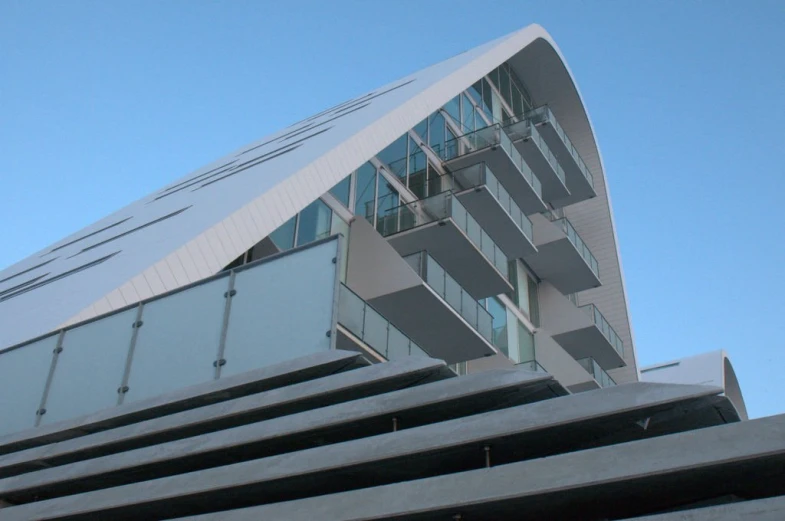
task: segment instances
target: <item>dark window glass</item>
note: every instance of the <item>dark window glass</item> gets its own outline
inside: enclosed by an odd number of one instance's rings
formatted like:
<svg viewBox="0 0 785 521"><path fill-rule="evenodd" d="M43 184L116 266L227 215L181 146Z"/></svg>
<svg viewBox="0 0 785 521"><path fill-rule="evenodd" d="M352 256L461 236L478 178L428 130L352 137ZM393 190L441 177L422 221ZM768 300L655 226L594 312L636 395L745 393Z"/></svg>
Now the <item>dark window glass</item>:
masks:
<svg viewBox="0 0 785 521"><path fill-rule="evenodd" d="M427 167L427 159L423 150L412 140L410 140L409 171L410 172L408 182L410 190L419 198L426 198Z"/></svg>
<svg viewBox="0 0 785 521"><path fill-rule="evenodd" d="M447 160L457 156L459 143L454 134L449 128L445 128L444 160Z"/></svg>
<svg viewBox="0 0 785 521"><path fill-rule="evenodd" d="M297 234L297 246L305 245L316 240L324 238L329 236L331 227L332 211L322 200L318 199L309 205L300 213Z"/></svg>
<svg viewBox="0 0 785 521"><path fill-rule="evenodd" d="M439 112L430 117L429 132L429 144L436 152L436 153L441 155L443 151L445 139L445 125L444 118Z"/></svg>
<svg viewBox="0 0 785 521"><path fill-rule="evenodd" d="M475 120L474 107L467 95L462 95L462 111L463 115L462 119L463 131L466 133L474 132L475 128Z"/></svg>
<svg viewBox="0 0 785 521"><path fill-rule="evenodd" d="M523 98L518 88L513 84L512 89L512 106L515 116L521 116L524 112Z"/></svg>
<svg viewBox="0 0 785 521"><path fill-rule="evenodd" d="M491 82L498 88L499 88L499 68L497 68L490 72L488 76L489 77Z"/></svg>
<svg viewBox="0 0 785 521"><path fill-rule="evenodd" d="M372 222L374 217L374 200L376 188L376 169L372 163L366 163L357 170L356 177L355 214L362 216Z"/></svg>
<svg viewBox="0 0 785 521"><path fill-rule="evenodd" d="M536 328L540 326L539 316L538 293L538 287L536 282L529 277L527 277L528 284L530 319L532 323Z"/></svg>
<svg viewBox="0 0 785 521"><path fill-rule="evenodd" d="M349 207L350 188L351 182L351 174L334 186L334 187L330 189L330 193L338 199L344 206Z"/></svg>
<svg viewBox="0 0 785 521"><path fill-rule="evenodd" d="M492 336L493 344L503 352L507 356L509 356L508 347L507 322L507 314L506 307L497 299L492 297L487 299L488 310L492 317L493 334Z"/></svg>
<svg viewBox="0 0 785 521"><path fill-rule="evenodd" d="M377 226L382 226L384 223L384 218L390 216L391 214L390 210L399 206L399 194L391 184L381 175L379 175L378 180L377 217Z"/></svg>
<svg viewBox="0 0 785 521"><path fill-rule="evenodd" d="M456 95L456 97L449 101L444 107L444 109L457 124L460 125L461 121L460 101L460 97Z"/></svg>
<svg viewBox="0 0 785 521"><path fill-rule="evenodd" d="M282 251L292 248L294 244L294 240L295 228L297 215L286 222L273 232L269 236L275 245Z"/></svg>
<svg viewBox="0 0 785 521"><path fill-rule="evenodd" d="M484 78L482 79L483 87L482 93L483 97L482 110L491 122L493 122L493 93L487 79Z"/></svg>
<svg viewBox="0 0 785 521"><path fill-rule="evenodd" d="M443 177L439 175L438 171L428 162L428 195L434 195L446 190L447 188L442 185Z"/></svg>
<svg viewBox="0 0 785 521"><path fill-rule="evenodd" d="M510 86L510 79L509 75L505 66L502 66L499 70L499 90L502 97L509 105L512 105Z"/></svg>
<svg viewBox="0 0 785 521"><path fill-rule="evenodd" d="M482 81L478 81L478 82L471 86L467 91L474 100L478 106L482 106L483 101L482 98Z"/></svg>
<svg viewBox="0 0 785 521"><path fill-rule="evenodd" d="M428 122L427 117L413 128L414 132L421 138L423 142L428 143Z"/></svg>
<svg viewBox="0 0 785 521"><path fill-rule="evenodd" d="M391 144L383 150L377 154L377 158L383 163L389 167L393 174L399 177L405 178L407 173L406 167L407 161L407 151L408 133L397 139Z"/></svg>

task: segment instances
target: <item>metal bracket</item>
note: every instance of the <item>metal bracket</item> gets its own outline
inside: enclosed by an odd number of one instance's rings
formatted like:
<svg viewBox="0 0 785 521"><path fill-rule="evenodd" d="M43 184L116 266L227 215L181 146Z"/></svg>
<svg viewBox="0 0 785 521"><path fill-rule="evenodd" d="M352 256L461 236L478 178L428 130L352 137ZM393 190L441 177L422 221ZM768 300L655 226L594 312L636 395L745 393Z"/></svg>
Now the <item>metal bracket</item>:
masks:
<svg viewBox="0 0 785 521"><path fill-rule="evenodd" d="M226 363L226 359L220 358L222 359L215 360L213 363L213 367L217 367L224 366Z"/></svg>
<svg viewBox="0 0 785 521"><path fill-rule="evenodd" d="M227 298L229 298L234 296L237 294L237 290L233 289L230 290L224 293L224 297Z"/></svg>
<svg viewBox="0 0 785 521"><path fill-rule="evenodd" d="M37 416L41 416L45 414L48 411L44 408L41 408L37 410L36 413Z"/></svg>
<svg viewBox="0 0 785 521"><path fill-rule="evenodd" d="M53 351L53 353L58 354L62 352L63 351L63 347L61 346L57 346Z"/></svg>
<svg viewBox="0 0 785 521"><path fill-rule="evenodd" d="M132 328L138 328L142 326L143 325L143 321L142 320L138 320L132 324Z"/></svg>
<svg viewBox="0 0 785 521"><path fill-rule="evenodd" d="M117 389L117 393L120 394L124 394L128 392L129 391L129 387L127 386L122 386Z"/></svg>

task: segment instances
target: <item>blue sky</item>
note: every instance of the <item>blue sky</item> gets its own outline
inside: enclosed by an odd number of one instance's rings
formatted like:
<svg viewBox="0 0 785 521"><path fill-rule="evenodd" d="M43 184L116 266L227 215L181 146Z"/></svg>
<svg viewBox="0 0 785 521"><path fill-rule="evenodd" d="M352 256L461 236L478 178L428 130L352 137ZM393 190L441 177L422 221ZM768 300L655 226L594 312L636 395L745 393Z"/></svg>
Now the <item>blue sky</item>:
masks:
<svg viewBox="0 0 785 521"><path fill-rule="evenodd" d="M512 1L245 1L169 0L44 2L4 0L0 5L0 269L244 144L327 107L536 21L554 35L575 75L593 121L609 179L640 364L644 365L720 348L730 352L752 416L785 412L782 381L785 374L785 171L785 2L779 1Z"/></svg>

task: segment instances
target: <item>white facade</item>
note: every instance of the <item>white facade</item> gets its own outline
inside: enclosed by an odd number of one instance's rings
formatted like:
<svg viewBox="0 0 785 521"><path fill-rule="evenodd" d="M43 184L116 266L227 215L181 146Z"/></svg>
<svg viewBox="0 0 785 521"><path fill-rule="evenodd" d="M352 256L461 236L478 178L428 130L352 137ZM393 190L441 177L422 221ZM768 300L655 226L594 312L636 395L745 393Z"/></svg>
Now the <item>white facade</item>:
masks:
<svg viewBox="0 0 785 521"><path fill-rule="evenodd" d="M368 266L348 258L348 286L373 305L389 312L388 318L414 339L425 337L433 324L412 322L397 298L385 298L420 280L422 296L440 300L400 258L425 249L446 270L445 280L455 280L471 294L470 305L482 308L444 313L439 326L468 339L460 330L475 318L471 343L463 350L438 352L440 357L455 363L469 361L469 371L526 362L538 367L551 360L546 370L563 375L575 391L613 383L608 373L620 383L638 380L635 350L604 168L591 123L572 75L555 43L541 27L532 25L332 108L249 145L181 179L0 272L0 350L211 277L249 251L258 252L270 246L269 235L321 197L335 214L330 232L358 237L362 208L344 208L328 191L366 163L376 165L378 176L394 190L396 204L415 202L419 195L377 158L384 150L430 116L441 114L447 133L460 136L463 122L452 119L446 106L457 97L475 104L465 92L481 79L494 97L484 124L499 127L497 133L513 136L512 127L525 124L544 135L516 141L514 153L523 154L523 173L513 179L494 167L506 194L516 200L543 205L524 206L520 224L534 223L534 230L522 244L522 253L487 265L479 246L460 259L451 241L465 239L471 232L458 226L447 235L435 229L434 235L398 233L386 238L394 248L387 264L397 273L386 293L352 281L369 280ZM550 172L535 183L531 178L540 149L531 145L557 129L593 177L593 185L579 190L566 163L568 154L554 150L557 163L543 163ZM426 159L438 175L451 176L458 168L491 155L465 152L476 130L454 139L461 157L438 157L443 151L420 141ZM551 119L530 122L487 76L505 67L509 82L519 78L532 109L547 109ZM496 238L521 239L494 227L499 220L484 210L488 203L466 192L449 200L457 208L466 206L474 220L468 226L480 225ZM566 303L572 317L560 314L535 317L547 307L537 303L537 288L526 287L530 278L541 287L571 287L569 294L556 293L555 310ZM495 304L493 340L482 332L477 313L488 315ZM525 344L524 337L537 338L538 357L532 340L531 357L512 351ZM544 188L542 197L522 194L527 182ZM516 258L516 280L508 280L506 261ZM382 208L376 199L373 219L381 218ZM407 297L417 304L427 302L410 292ZM349 241L357 260L364 255ZM556 276L544 268L560 265ZM496 324L500 312L504 317L503 327ZM524 288L533 305L520 296ZM351 195L356 191L353 175Z"/></svg>

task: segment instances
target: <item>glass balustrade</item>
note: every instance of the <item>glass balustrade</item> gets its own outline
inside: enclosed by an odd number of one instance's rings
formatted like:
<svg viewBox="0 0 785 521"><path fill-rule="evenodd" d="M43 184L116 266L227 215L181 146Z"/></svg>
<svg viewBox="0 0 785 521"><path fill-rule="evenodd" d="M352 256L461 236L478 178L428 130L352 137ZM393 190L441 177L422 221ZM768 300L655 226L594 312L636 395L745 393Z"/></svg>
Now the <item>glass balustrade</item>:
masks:
<svg viewBox="0 0 785 521"><path fill-rule="evenodd" d="M425 252L421 251L404 257L406 261L428 285L432 289L469 323L489 344L493 344L492 330L493 332L492 319L490 313L467 293L444 269L441 265Z"/></svg>
<svg viewBox="0 0 785 521"><path fill-rule="evenodd" d="M441 186L451 186L455 191L475 188L484 185L499 203L505 211L528 239L533 241L532 223L512 199L509 193L503 186L485 163L478 163L441 176L443 178Z"/></svg>
<svg viewBox="0 0 785 521"><path fill-rule="evenodd" d="M408 356L417 356L428 357L428 354L413 341L345 285L341 284L338 308L338 323L343 326L363 342L388 360L392 361Z"/></svg>
<svg viewBox="0 0 785 521"><path fill-rule="evenodd" d="M539 364L536 360L528 360L530 361L521 362L515 365L523 369L535 372L548 373L543 366Z"/></svg>
<svg viewBox="0 0 785 521"><path fill-rule="evenodd" d="M508 125L505 129L510 137L516 141L520 139L528 139L532 141L552 168L562 183L566 184L565 174L558 160L546 143L535 126L531 121L525 119Z"/></svg>
<svg viewBox="0 0 785 521"><path fill-rule="evenodd" d="M498 123L458 137L446 142L444 148L441 152L442 159L446 161L487 148L500 146L507 154L515 166L537 195L542 199L542 187L540 181L514 146L510 137Z"/></svg>
<svg viewBox="0 0 785 521"><path fill-rule="evenodd" d="M550 124L566 147L582 174L593 188L594 182L593 176L584 162L578 152L565 132L556 119L549 107L546 105L525 113L525 117L534 124L545 123Z"/></svg>
<svg viewBox="0 0 785 521"><path fill-rule="evenodd" d="M624 357L624 347L623 342L621 339L605 318L594 304L590 304L579 307L579 308L590 316L596 326L617 352L620 356Z"/></svg>
<svg viewBox="0 0 785 521"><path fill-rule="evenodd" d="M602 389L603 388L615 386L617 385L611 376L591 357L580 359L576 361L595 379Z"/></svg>
<svg viewBox="0 0 785 521"><path fill-rule="evenodd" d="M409 203L390 209L381 218L377 226L380 233L385 237L444 219L451 219L466 235L469 239L497 269L504 277L508 278L508 260L502 251L454 195L450 190L436 195Z"/></svg>
<svg viewBox="0 0 785 521"><path fill-rule="evenodd" d="M559 226L587 264L599 280L599 269L598 262L585 243L578 234L569 220L563 217L558 217L558 214L551 212L544 213L555 225Z"/></svg>

